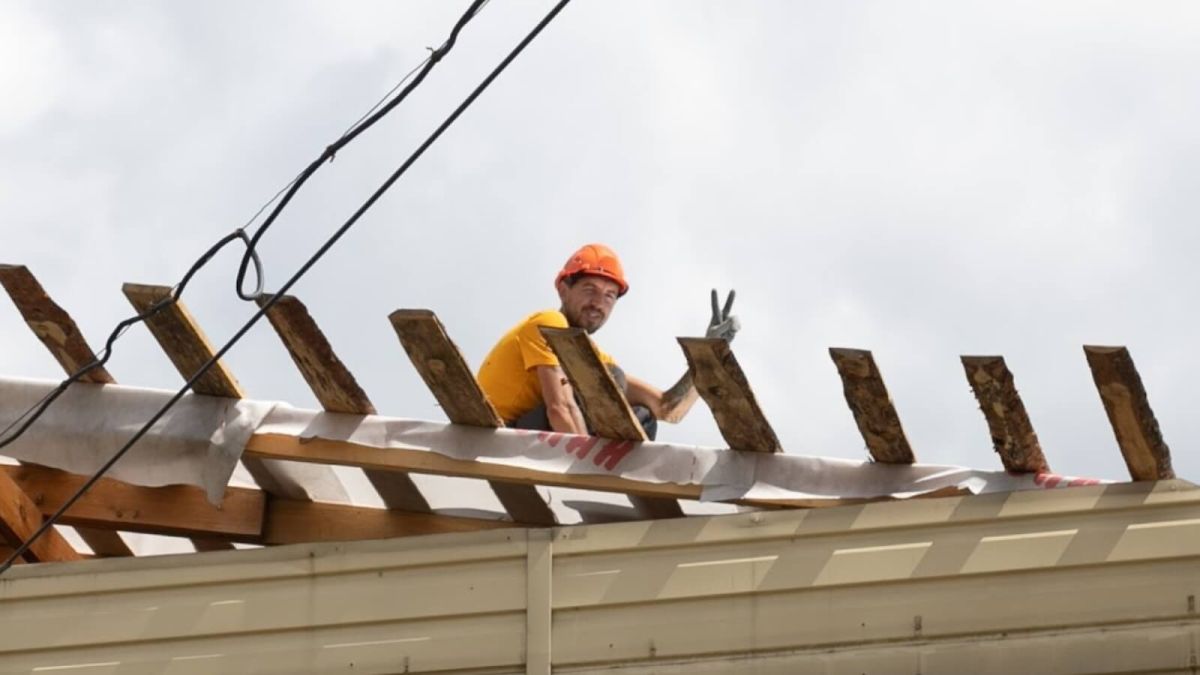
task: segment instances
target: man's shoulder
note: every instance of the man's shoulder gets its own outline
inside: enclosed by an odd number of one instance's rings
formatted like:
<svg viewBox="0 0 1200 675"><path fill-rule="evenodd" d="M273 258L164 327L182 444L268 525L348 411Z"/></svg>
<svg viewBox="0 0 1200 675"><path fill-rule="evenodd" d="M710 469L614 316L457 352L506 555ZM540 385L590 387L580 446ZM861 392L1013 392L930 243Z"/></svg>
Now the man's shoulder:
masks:
<svg viewBox="0 0 1200 675"><path fill-rule="evenodd" d="M564 328L568 327L568 322L565 316L559 310L545 310L532 313L521 322L521 326L535 325L536 326L544 326L558 328Z"/></svg>

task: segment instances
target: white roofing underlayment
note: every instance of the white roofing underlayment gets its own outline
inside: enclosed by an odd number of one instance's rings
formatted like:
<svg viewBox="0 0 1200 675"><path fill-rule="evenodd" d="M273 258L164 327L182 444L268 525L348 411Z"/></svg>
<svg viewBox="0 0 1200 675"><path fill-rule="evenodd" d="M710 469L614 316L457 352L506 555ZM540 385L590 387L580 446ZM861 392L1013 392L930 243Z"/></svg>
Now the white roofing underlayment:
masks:
<svg viewBox="0 0 1200 675"><path fill-rule="evenodd" d="M188 484L203 488L213 503L219 503L226 484L249 483L236 468L245 445L253 434L277 434L348 442L371 447L426 451L453 458L562 474L607 474L640 481L702 486L702 503L686 502L688 513L719 513L737 511L737 507L719 502L737 499L800 499L907 498L940 490L961 489L975 494L1096 484L1098 480L978 470L955 466L919 464L898 465L796 455L737 452L726 449L655 442L635 443L512 429L492 429L374 415L354 415L299 409L284 403L187 394L108 472L111 478L142 486ZM168 400L174 392L126 386L76 383L23 435L0 451L3 456L86 475L93 473ZM323 466L291 462L277 463L316 500L379 506L378 498L359 469L340 467L331 481ZM490 489L481 480L413 475L437 512L504 515ZM623 494L539 487L562 524L618 518L628 504ZM8 425L57 386L57 382L0 377L0 427Z"/></svg>

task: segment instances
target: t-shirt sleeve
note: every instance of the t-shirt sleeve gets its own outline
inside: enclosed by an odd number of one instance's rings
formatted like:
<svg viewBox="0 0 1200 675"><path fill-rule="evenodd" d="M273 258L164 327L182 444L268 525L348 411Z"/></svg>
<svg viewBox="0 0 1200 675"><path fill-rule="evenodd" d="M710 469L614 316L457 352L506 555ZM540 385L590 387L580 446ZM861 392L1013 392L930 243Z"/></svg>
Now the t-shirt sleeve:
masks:
<svg viewBox="0 0 1200 675"><path fill-rule="evenodd" d="M568 324L565 317L559 312L541 312L530 317L518 331L516 335L524 367L527 371L539 366L558 366L560 362L540 332L539 327L544 326L559 328L566 328Z"/></svg>

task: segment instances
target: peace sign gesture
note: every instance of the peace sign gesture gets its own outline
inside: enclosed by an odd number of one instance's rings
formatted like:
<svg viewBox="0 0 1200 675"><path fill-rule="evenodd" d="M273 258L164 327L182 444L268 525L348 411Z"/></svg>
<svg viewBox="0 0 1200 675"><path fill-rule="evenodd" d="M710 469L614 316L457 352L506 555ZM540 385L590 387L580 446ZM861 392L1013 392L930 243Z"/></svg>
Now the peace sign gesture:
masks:
<svg viewBox="0 0 1200 675"><path fill-rule="evenodd" d="M732 306L737 291L731 290L728 295L723 308L719 304L719 298L717 290L713 289L711 293L712 316L706 334L707 338L720 338L731 341L740 328L740 323L736 316L731 315Z"/></svg>

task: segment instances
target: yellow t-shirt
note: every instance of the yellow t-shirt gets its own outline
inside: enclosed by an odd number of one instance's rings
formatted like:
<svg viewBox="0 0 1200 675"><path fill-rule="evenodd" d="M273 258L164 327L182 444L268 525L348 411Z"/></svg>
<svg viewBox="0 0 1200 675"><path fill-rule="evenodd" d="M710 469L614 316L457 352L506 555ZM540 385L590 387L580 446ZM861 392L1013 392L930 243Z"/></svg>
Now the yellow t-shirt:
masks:
<svg viewBox="0 0 1200 675"><path fill-rule="evenodd" d="M560 362L538 329L542 326L568 328L568 321L560 311L550 310L531 314L503 335L484 360L477 376L478 383L501 417L507 422L512 422L542 402L541 387L534 368L541 366L557 366ZM606 352L600 351L601 361L607 365L614 365L615 361Z"/></svg>

